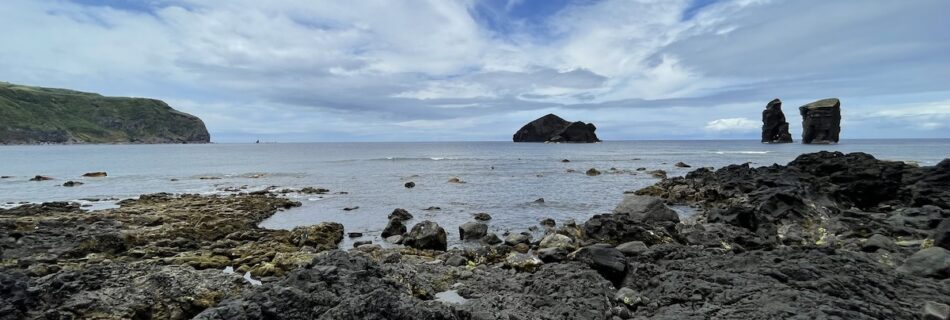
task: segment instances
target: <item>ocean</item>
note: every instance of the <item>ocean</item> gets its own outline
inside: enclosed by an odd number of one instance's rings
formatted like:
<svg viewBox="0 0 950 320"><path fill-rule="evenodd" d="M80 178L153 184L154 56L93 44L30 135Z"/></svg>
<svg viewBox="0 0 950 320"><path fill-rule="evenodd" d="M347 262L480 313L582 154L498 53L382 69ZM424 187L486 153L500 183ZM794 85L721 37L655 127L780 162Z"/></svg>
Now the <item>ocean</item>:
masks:
<svg viewBox="0 0 950 320"><path fill-rule="evenodd" d="M414 221L432 220L446 228L452 240L458 240L458 225L471 220L473 214L483 212L491 214L490 231L523 231L550 217L561 223L571 218L581 223L595 214L611 212L626 192L654 184L658 179L636 168L667 171L670 176L678 176L700 167L716 167L749 162L755 166L787 163L800 154L819 151L866 152L879 158L933 165L950 155L950 139L922 140L846 140L836 145L768 144L743 140L713 141L610 141L593 144L549 144L494 142L344 143L163 145L70 145L0 146L0 176L11 176L0 180L0 206L9 207L25 202L78 201L92 210L113 207L116 200L157 192L214 194L236 189L251 191L273 186L288 187L319 187L331 190L327 195L290 195L303 203L302 207L280 212L260 224L266 228L290 228L327 221L341 222L348 232L366 232L366 239L374 239L386 224L387 215L396 208L405 208L416 217ZM83 172L106 171L108 178L82 178ZM28 181L37 174L55 178L49 181ZM62 187L68 180L83 182L79 187ZM593 167L603 174L591 177L584 173ZM675 167L677 161L692 165L692 169ZM410 180L417 185L410 190L402 186ZM448 183L455 176L466 183ZM423 210L434 206L441 210Z"/></svg>

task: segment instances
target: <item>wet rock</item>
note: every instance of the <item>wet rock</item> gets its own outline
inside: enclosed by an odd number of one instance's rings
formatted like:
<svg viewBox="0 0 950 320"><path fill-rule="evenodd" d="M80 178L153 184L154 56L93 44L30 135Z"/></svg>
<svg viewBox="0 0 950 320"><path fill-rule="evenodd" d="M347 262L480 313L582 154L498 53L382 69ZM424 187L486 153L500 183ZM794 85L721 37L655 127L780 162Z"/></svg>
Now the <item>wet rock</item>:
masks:
<svg viewBox="0 0 950 320"><path fill-rule="evenodd" d="M363 233L359 232L350 232L349 234L348 232L348 237L351 238L356 238L363 237Z"/></svg>
<svg viewBox="0 0 950 320"><path fill-rule="evenodd" d="M0 179L6 179L13 178L13 176L9 176L3 175L5 176L0 176Z"/></svg>
<svg viewBox="0 0 950 320"><path fill-rule="evenodd" d="M594 269L604 277L616 286L619 286L625 276L627 268L627 262L623 253L613 247L600 245L595 245L582 248L570 255L570 259L582 262Z"/></svg>
<svg viewBox="0 0 950 320"><path fill-rule="evenodd" d="M921 312L921 319L926 320L945 320L950 319L950 307L946 304L936 302L932 301L926 301L923 306Z"/></svg>
<svg viewBox="0 0 950 320"><path fill-rule="evenodd" d="M559 248L570 251L575 249L578 247L573 240L567 236L554 233L556 234L550 234L546 236L540 241L539 246L541 249L548 248Z"/></svg>
<svg viewBox="0 0 950 320"><path fill-rule="evenodd" d="M632 256L641 254L645 252L649 249L647 245L640 241L633 241L627 242L616 246L616 249L625 255Z"/></svg>
<svg viewBox="0 0 950 320"><path fill-rule="evenodd" d="M530 233L525 232L523 233L513 233L506 236L504 241L506 245L514 246L518 244L524 243L529 244L531 241L531 237Z"/></svg>
<svg viewBox="0 0 950 320"><path fill-rule="evenodd" d="M523 272L533 272L545 263L539 258L529 254L519 253L510 253L505 259L505 266L512 269Z"/></svg>
<svg viewBox="0 0 950 320"><path fill-rule="evenodd" d="M583 224L583 233L589 238L598 242L607 243L616 245L627 242L634 241L640 241L650 245L674 241L665 226L651 226L626 214L601 214L594 216Z"/></svg>
<svg viewBox="0 0 950 320"><path fill-rule="evenodd" d="M491 215L490 215L487 213L477 213L473 216L475 220L480 221L488 221L492 219Z"/></svg>
<svg viewBox="0 0 950 320"><path fill-rule="evenodd" d="M596 176L601 175L601 172L594 168L590 168L584 173L588 176Z"/></svg>
<svg viewBox="0 0 950 320"><path fill-rule="evenodd" d="M75 181L68 181L63 184L64 187L73 187L81 185L85 184L84 183Z"/></svg>
<svg viewBox="0 0 950 320"><path fill-rule="evenodd" d="M450 183L462 184L466 182L457 177L452 177L454 178L451 178L447 181Z"/></svg>
<svg viewBox="0 0 950 320"><path fill-rule="evenodd" d="M572 162L568 159L564 159L560 161L563 163L567 163Z"/></svg>
<svg viewBox="0 0 950 320"><path fill-rule="evenodd" d="M325 194L330 192L330 190L323 188L307 187L301 188L298 192L302 194Z"/></svg>
<svg viewBox="0 0 950 320"><path fill-rule="evenodd" d="M802 127L803 127L802 143L806 144L820 144L837 143L839 140L841 116L840 105L840 101L836 98L830 98L813 102L800 107L799 109L803 119Z"/></svg>
<svg viewBox="0 0 950 320"><path fill-rule="evenodd" d="M655 178L663 179L667 179L668 176L666 171L662 170L654 170L646 172Z"/></svg>
<svg viewBox="0 0 950 320"><path fill-rule="evenodd" d="M346 207L342 209L345 211L351 211L359 209L359 206L355 206L353 207Z"/></svg>
<svg viewBox="0 0 950 320"><path fill-rule="evenodd" d="M397 244L402 244L403 238L403 236L401 235L394 235L392 236L386 237L385 240L390 243Z"/></svg>
<svg viewBox="0 0 950 320"><path fill-rule="evenodd" d="M543 198L539 198L533 201L535 203L545 203L545 199Z"/></svg>
<svg viewBox="0 0 950 320"><path fill-rule="evenodd" d="M372 244L372 241L368 240L363 240L365 241L356 241L353 243L353 247L356 248L360 247L364 245L368 245Z"/></svg>
<svg viewBox="0 0 950 320"><path fill-rule="evenodd" d="M552 228L556 226L556 223L554 219L548 218L544 218L546 219L543 219L538 223L542 226L548 227Z"/></svg>
<svg viewBox="0 0 950 320"><path fill-rule="evenodd" d="M406 182L404 185L405 188L410 189L415 187L416 185L417 184L411 181L410 182Z"/></svg>
<svg viewBox="0 0 950 320"><path fill-rule="evenodd" d="M344 229L342 224L329 222L316 225L297 227L291 230L291 236L297 246L310 246L316 248L321 251L335 249L342 240L344 236Z"/></svg>
<svg viewBox="0 0 950 320"><path fill-rule="evenodd" d="M467 265L468 264L468 260L464 257L461 255L452 255L445 259L445 260L444 264L448 266L454 266L458 267Z"/></svg>
<svg viewBox="0 0 950 320"><path fill-rule="evenodd" d="M761 143L789 143L793 142L792 136L789 132L789 124L786 120L784 113L781 108L782 102L778 99L774 99L768 103L762 114L762 120L763 122Z"/></svg>
<svg viewBox="0 0 950 320"><path fill-rule="evenodd" d="M530 245L526 243L519 243L513 246L512 245L512 250L516 252L524 253L528 253L531 249Z"/></svg>
<svg viewBox="0 0 950 320"><path fill-rule="evenodd" d="M36 176L28 180L33 181L43 181L54 180L54 178L48 176L36 175Z"/></svg>
<svg viewBox="0 0 950 320"><path fill-rule="evenodd" d="M945 279L950 277L950 251L940 247L931 247L919 251L915 253L904 262L897 270L899 272L924 277L928 277L940 279Z"/></svg>
<svg viewBox="0 0 950 320"><path fill-rule="evenodd" d="M447 235L444 229L434 222L426 220L419 223L413 226L408 235L405 236L402 243L407 246L419 249L435 250L439 250L443 251L447 249Z"/></svg>
<svg viewBox="0 0 950 320"><path fill-rule="evenodd" d="M634 307L643 304L645 299L642 297L640 293L633 289L627 287L623 287L618 290L614 296L614 300L619 303L623 304L630 307Z"/></svg>
<svg viewBox="0 0 950 320"><path fill-rule="evenodd" d="M674 166L681 168L690 168L691 166L683 162L677 162Z"/></svg>
<svg viewBox="0 0 950 320"><path fill-rule="evenodd" d="M108 173L104 172L90 172L82 175L84 177L106 177Z"/></svg>
<svg viewBox="0 0 950 320"><path fill-rule="evenodd" d="M645 171L648 169L644 167L639 167L634 170L636 171Z"/></svg>
<svg viewBox="0 0 950 320"><path fill-rule="evenodd" d="M402 220L396 219L391 219L383 230L381 236L387 239L394 236L400 236L405 235L407 231L407 227L403 224Z"/></svg>
<svg viewBox="0 0 950 320"><path fill-rule="evenodd" d="M630 216L636 220L645 223L659 223L666 222L679 223L679 217L675 211L666 206L662 199L655 197L646 196L631 194L626 194L622 201L613 211L616 214L625 214Z"/></svg>
<svg viewBox="0 0 950 320"><path fill-rule="evenodd" d="M460 240L479 240L487 234L488 227L486 224L479 222L467 222L459 227Z"/></svg>
<svg viewBox="0 0 950 320"><path fill-rule="evenodd" d="M482 244L489 245L497 245L503 243L503 242L496 234L492 233L488 233L488 234L481 238L480 241Z"/></svg>
<svg viewBox="0 0 950 320"><path fill-rule="evenodd" d="M572 142L591 143L600 141L595 134L596 127L592 124L581 122L569 122L553 114L548 114L529 123L524 126L517 132L513 136L513 142Z"/></svg>
<svg viewBox="0 0 950 320"><path fill-rule="evenodd" d="M431 206L422 210L427 211L436 211L441 210L441 207L435 206Z"/></svg>
<svg viewBox="0 0 950 320"><path fill-rule="evenodd" d="M407 221L413 219L413 217L407 210L399 208L393 210L393 212L388 215L388 219L392 220Z"/></svg>

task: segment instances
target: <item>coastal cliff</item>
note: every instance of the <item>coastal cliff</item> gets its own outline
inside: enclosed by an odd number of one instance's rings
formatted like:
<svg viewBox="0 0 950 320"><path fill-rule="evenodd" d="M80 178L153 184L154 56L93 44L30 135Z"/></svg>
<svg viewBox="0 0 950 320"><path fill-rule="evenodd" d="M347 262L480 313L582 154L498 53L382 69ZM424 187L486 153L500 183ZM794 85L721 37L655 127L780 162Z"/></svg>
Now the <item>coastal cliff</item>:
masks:
<svg viewBox="0 0 950 320"><path fill-rule="evenodd" d="M548 114L525 125L513 135L513 142L560 142L587 143L600 142L595 133L596 127L591 123L585 123L580 121L572 122L565 120L554 114Z"/></svg>
<svg viewBox="0 0 950 320"><path fill-rule="evenodd" d="M161 100L141 98L107 97L97 94L61 89L33 87L0 82L0 144L41 144L45 143L64 144L107 143L210 143L210 136L203 122L199 118L176 110Z"/></svg>

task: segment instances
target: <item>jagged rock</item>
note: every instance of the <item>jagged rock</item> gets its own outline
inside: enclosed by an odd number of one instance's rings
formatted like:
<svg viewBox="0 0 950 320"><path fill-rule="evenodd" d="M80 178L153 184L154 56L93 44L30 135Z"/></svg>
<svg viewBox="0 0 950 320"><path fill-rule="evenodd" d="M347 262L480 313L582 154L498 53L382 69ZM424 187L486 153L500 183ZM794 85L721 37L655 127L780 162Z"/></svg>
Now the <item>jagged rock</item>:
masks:
<svg viewBox="0 0 950 320"><path fill-rule="evenodd" d="M399 208L393 210L393 212L388 215L388 219L392 220L407 221L413 219L413 217L407 210Z"/></svg>
<svg viewBox="0 0 950 320"><path fill-rule="evenodd" d="M486 224L479 222L467 222L459 227L460 240L479 240L487 234L488 227Z"/></svg>
<svg viewBox="0 0 950 320"><path fill-rule="evenodd" d="M803 119L803 129L802 142L805 144L824 144L837 143L839 140L841 116L840 107L840 101L836 98L829 98L810 103L800 107L799 109Z"/></svg>
<svg viewBox="0 0 950 320"><path fill-rule="evenodd" d="M944 279L950 277L950 251L940 247L932 247L918 251L905 261L897 270L899 272L925 277Z"/></svg>
<svg viewBox="0 0 950 320"><path fill-rule="evenodd" d="M383 230L381 234L382 237L387 239L394 236L401 236L406 234L407 228L401 219L391 219Z"/></svg>
<svg viewBox="0 0 950 320"><path fill-rule="evenodd" d="M792 136L789 132L789 124L786 120L784 113L781 108L782 102L778 99L774 99L768 103L762 114L762 119L763 123L762 130L762 138L761 142L766 143L789 143L793 142Z"/></svg>
<svg viewBox="0 0 950 320"><path fill-rule="evenodd" d="M637 221L645 223L657 223L668 222L679 223L679 218L678 214L667 206L662 199L655 197L632 194L626 194L621 202L613 211L614 214L622 214L629 215Z"/></svg>
<svg viewBox="0 0 950 320"><path fill-rule="evenodd" d="M426 220L414 225L408 234L403 238L403 244L407 246L419 249L436 250L445 251L447 248L447 235L444 229L434 222Z"/></svg>
<svg viewBox="0 0 950 320"><path fill-rule="evenodd" d="M569 122L553 114L548 114L529 123L524 126L517 132L513 136L513 142L575 142L588 143L600 141L594 132L596 128L593 124L589 124L582 122Z"/></svg>

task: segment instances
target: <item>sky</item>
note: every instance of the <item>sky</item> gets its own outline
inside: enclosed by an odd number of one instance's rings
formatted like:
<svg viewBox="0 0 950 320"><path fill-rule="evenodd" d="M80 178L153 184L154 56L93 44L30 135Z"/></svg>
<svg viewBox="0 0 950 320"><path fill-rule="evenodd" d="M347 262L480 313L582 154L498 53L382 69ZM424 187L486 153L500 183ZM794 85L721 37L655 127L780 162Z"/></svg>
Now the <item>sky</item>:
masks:
<svg viewBox="0 0 950 320"><path fill-rule="evenodd" d="M950 138L950 0L893 1L889 0L458 0L326 0L3 0L0 4L0 81L94 92L106 95L156 98L205 120L214 142L407 141L505 141L525 123L551 112L571 121L594 122L603 140L673 139L756 139L760 136L761 112L770 99L781 98L793 137L801 137L801 120L796 107L822 98L835 97L842 99L842 138Z"/></svg>

